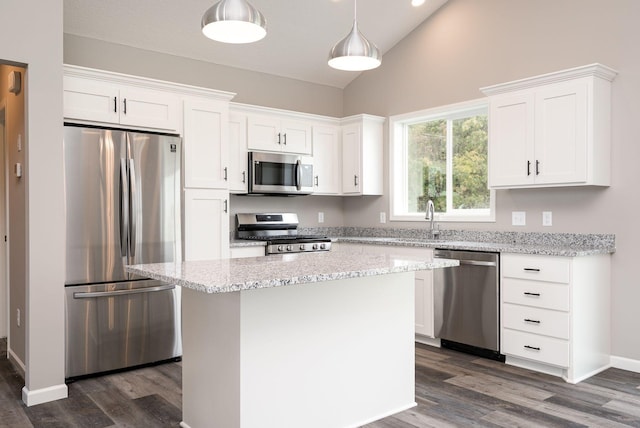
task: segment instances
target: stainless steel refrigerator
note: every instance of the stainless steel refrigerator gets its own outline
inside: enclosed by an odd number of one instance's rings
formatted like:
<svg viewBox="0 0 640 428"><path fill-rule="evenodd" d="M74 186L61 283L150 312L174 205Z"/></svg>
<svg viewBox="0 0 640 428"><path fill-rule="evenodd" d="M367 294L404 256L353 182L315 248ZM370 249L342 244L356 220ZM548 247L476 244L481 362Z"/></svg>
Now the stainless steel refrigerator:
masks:
<svg viewBox="0 0 640 428"><path fill-rule="evenodd" d="M139 277L125 272L124 266L128 264L171 262L180 258L180 138L175 136L68 125L64 129L66 227L66 379L178 358L182 353L180 327L180 293L174 285Z"/></svg>

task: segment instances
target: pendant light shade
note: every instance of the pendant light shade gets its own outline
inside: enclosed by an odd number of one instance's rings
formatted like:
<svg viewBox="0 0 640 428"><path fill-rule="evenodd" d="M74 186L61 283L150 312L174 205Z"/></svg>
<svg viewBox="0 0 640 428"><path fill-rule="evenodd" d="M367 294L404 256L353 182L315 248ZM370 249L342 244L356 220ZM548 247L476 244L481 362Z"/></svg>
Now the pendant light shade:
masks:
<svg viewBox="0 0 640 428"><path fill-rule="evenodd" d="M250 43L260 40L266 36L266 21L262 13L258 10L246 0L220 0L204 13L201 24L203 33L206 37L220 42L237 44Z"/></svg>
<svg viewBox="0 0 640 428"><path fill-rule="evenodd" d="M354 0L354 21L353 26L349 34L344 38L335 44L330 53L328 63L333 68L348 71L361 71L373 69L377 67L381 64L381 57L380 52L376 45L365 38L363 34L359 31L357 24L356 5L356 0Z"/></svg>

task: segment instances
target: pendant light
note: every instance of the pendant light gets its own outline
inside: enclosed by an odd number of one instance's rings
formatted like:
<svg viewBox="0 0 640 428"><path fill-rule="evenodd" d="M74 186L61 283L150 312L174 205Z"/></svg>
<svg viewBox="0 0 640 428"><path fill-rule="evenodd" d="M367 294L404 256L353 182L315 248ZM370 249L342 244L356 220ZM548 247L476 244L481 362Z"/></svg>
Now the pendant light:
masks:
<svg viewBox="0 0 640 428"><path fill-rule="evenodd" d="M373 43L366 39L362 33L358 30L357 21L357 0L354 0L354 21L353 26L349 34L344 38L335 44L330 53L328 63L332 68L349 71L361 71L373 69L377 67L381 64L381 57L379 49Z"/></svg>
<svg viewBox="0 0 640 428"><path fill-rule="evenodd" d="M205 12L201 20L202 31L205 36L209 38L220 42L237 44L250 43L260 40L266 36L266 21L262 13L258 10L246 0L220 0Z"/></svg>

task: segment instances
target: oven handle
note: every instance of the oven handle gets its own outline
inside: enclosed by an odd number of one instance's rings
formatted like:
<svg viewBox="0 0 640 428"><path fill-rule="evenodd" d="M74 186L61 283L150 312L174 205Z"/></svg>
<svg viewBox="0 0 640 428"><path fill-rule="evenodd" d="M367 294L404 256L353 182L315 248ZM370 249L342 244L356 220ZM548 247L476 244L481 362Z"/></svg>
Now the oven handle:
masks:
<svg viewBox="0 0 640 428"><path fill-rule="evenodd" d="M301 161L299 158L296 162L295 172L296 178L296 187L298 191L300 191L302 187L301 180L302 182L301 171Z"/></svg>
<svg viewBox="0 0 640 428"><path fill-rule="evenodd" d="M128 290L122 290L102 292L73 292L73 298L76 299L90 298L101 297L109 297L120 296L124 295L145 293L156 292L164 291L174 289L176 285L171 284L167 285L163 285L151 287L140 288Z"/></svg>

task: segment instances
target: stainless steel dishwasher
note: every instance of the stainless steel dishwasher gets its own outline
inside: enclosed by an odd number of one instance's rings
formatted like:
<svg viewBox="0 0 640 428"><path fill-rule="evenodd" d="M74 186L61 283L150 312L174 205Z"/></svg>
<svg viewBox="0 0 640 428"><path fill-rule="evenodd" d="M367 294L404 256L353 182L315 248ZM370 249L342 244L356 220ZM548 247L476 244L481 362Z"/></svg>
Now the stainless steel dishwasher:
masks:
<svg viewBox="0 0 640 428"><path fill-rule="evenodd" d="M475 354L481 356L504 361L504 356L500 354L499 317L499 253L436 249L433 257L459 260L459 267L433 270L434 288L435 336L441 338L441 346Z"/></svg>

